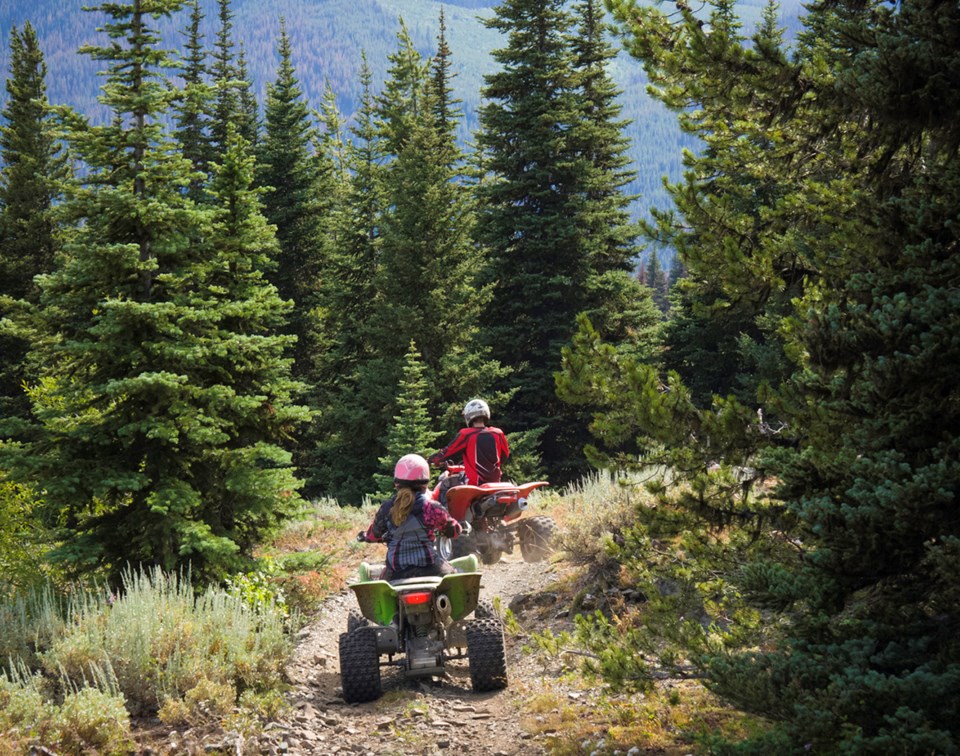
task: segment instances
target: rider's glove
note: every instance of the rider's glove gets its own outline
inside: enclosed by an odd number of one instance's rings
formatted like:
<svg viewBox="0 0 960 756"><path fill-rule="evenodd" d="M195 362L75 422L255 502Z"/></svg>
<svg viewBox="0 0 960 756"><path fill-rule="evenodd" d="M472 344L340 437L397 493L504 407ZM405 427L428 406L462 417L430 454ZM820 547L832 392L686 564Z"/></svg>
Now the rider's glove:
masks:
<svg viewBox="0 0 960 756"><path fill-rule="evenodd" d="M366 531L360 531L357 535L356 540L359 542L369 542Z"/></svg>

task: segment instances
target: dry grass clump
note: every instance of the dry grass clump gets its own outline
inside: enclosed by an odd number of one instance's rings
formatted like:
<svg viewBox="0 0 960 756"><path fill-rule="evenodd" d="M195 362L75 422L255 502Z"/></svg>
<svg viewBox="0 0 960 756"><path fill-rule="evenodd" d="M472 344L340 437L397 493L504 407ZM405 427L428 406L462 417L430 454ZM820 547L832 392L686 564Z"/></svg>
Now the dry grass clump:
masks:
<svg viewBox="0 0 960 756"><path fill-rule="evenodd" d="M651 497L636 478L626 478L607 471L599 471L570 486L562 498L562 511L566 512L558 545L569 562L579 566L587 566L597 574L617 575L620 565L610 546L618 540L625 529L635 524L637 507L650 502Z"/></svg>
<svg viewBox="0 0 960 756"><path fill-rule="evenodd" d="M538 681L537 690L527 698L522 717L524 727L530 734L543 738L552 756L572 756L587 753L611 754L631 752L673 754L703 753L709 750L704 740L721 732L736 740L768 726L764 721L727 706L695 680L672 680L661 682L649 693L617 694L580 684L574 686L569 675L560 680L547 678Z"/></svg>

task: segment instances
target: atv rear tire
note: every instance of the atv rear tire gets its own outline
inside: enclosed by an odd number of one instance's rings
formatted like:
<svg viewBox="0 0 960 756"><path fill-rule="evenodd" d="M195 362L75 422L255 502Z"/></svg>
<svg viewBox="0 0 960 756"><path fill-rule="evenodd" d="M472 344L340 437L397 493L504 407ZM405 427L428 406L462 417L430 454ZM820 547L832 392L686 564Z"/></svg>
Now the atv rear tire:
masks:
<svg viewBox="0 0 960 756"><path fill-rule="evenodd" d="M499 620L499 616L496 610L494 603L488 599L480 599L474 611L474 617L477 619L494 618Z"/></svg>
<svg viewBox="0 0 960 756"><path fill-rule="evenodd" d="M358 703L372 701L381 697L382 691L376 630L371 627L361 627L353 632L341 634L339 638L339 648L341 679L344 700L348 703Z"/></svg>
<svg viewBox="0 0 960 756"><path fill-rule="evenodd" d="M505 689L508 685L506 667L503 626L498 618L479 618L467 622L466 634L469 668L473 690L477 693Z"/></svg>
<svg viewBox="0 0 960 756"><path fill-rule="evenodd" d="M370 626L370 621L361 613L359 609L352 609L348 611L347 624L347 632L350 633L359 628Z"/></svg>
<svg viewBox="0 0 960 756"><path fill-rule="evenodd" d="M558 531L557 524L548 516L535 516L521 522L518 528L521 553L524 561L531 563L545 561L553 551L553 541Z"/></svg>

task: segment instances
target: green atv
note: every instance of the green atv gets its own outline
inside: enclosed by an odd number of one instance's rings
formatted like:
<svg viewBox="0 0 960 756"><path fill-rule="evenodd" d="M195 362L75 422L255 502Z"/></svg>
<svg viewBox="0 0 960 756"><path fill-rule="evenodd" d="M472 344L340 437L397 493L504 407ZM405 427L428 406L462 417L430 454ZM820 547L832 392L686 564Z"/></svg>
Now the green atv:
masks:
<svg viewBox="0 0 960 756"><path fill-rule="evenodd" d="M372 701L382 696L381 666L397 666L406 677L424 677L442 675L448 660L467 658L473 690L480 692L499 690L507 686L503 625L490 603L479 599L481 577L476 556L469 555L451 562L460 572L442 577L419 577L389 582L378 579L382 567L362 563L358 582L349 585L358 599L359 611L352 610L348 616L347 631L339 637L339 651L343 699L349 703Z"/></svg>

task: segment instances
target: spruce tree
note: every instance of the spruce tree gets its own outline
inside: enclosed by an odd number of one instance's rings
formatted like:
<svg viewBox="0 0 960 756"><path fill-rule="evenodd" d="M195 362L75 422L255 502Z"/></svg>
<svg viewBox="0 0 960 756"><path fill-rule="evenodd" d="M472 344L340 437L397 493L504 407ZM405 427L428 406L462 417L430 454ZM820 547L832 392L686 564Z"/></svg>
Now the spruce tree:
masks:
<svg viewBox="0 0 960 756"><path fill-rule="evenodd" d="M500 69L485 77L479 146L485 153L484 164L495 178L479 187L478 239L489 252L488 282L495 282L495 306L485 313L484 330L496 358L514 370L507 385L516 392L501 421L507 430L528 430L545 426L542 452L554 478L577 467L576 452L564 443L565 410L555 395L553 373L560 367L560 349L572 336L575 315L582 310L590 270L579 225L587 163L568 136L581 120L576 78L567 36L573 22L559 0L506 0L486 24L507 35L506 46L492 53Z"/></svg>
<svg viewBox="0 0 960 756"><path fill-rule="evenodd" d="M274 443L302 413L289 402L290 383L272 326L284 313L279 299L257 280L268 240L245 191L244 145L238 143L213 187L222 209L195 205L184 193L193 171L164 127L175 92L163 74L169 60L153 23L180 10L183 0L135 1L127 4L107 3L95 9L107 16L105 43L82 50L108 66L101 100L115 115L107 125L93 127L77 114L65 114L70 144L88 170L68 186L62 212L69 222L62 265L42 280L39 334L31 358L44 370L32 397L38 437L12 452L17 476L44 489L44 518L57 529L61 545L50 555L75 572L102 570L114 584L128 564L177 569L190 567L199 579L218 579L251 556L252 545L298 500L287 457Z"/></svg>
<svg viewBox="0 0 960 756"><path fill-rule="evenodd" d="M428 384L424 377L424 368L420 361L421 356L415 342L411 341L405 356L395 401L396 413L386 435L386 454L379 459L380 474L374 476L374 485L379 497L388 498L393 492L393 468L399 458L407 454L415 453L426 457L434 447L441 434L437 432L428 408Z"/></svg>
<svg viewBox="0 0 960 756"><path fill-rule="evenodd" d="M479 186L478 240L489 250L488 280L495 283L495 307L486 312L485 335L502 364L515 369L507 385L516 392L503 420L505 427L518 430L542 429L542 453L552 478L559 482L576 478L587 468L582 452L586 434L583 413L557 399L553 376L560 368L561 350L575 334L577 315L586 311L611 337L631 341L643 330L643 342L656 321L651 303L642 301L645 292L629 277L635 232L626 211L630 198L621 192L630 178L615 90L604 68L613 54L603 40L603 25L597 4L588 2L577 8L584 21L575 33L573 17L559 1L507 0L486 24L507 34L507 45L493 54L501 69L486 77L479 143L491 179Z"/></svg>
<svg viewBox="0 0 960 756"><path fill-rule="evenodd" d="M308 465L308 492L333 496L345 503L360 503L369 490L369 483L376 470L378 451L384 428L368 421L384 411L378 394L368 391L363 379L365 365L376 348L370 341L368 323L375 295L374 280L379 263L381 219L386 203L382 179L383 147L378 134L370 68L363 55L361 70L362 95L355 123L351 128L351 146L346 152L350 178L342 206L333 214L332 225L323 236L336 242L326 246L318 307L321 334L335 334L316 367L316 406L320 411L313 428L317 441Z"/></svg>
<svg viewBox="0 0 960 756"><path fill-rule="evenodd" d="M304 375L315 356L315 324L313 310L320 267L320 223L317 162L311 152L315 131L291 58L291 48L285 25L282 21L278 49L280 60L275 81L268 85L263 138L258 151L258 184L265 188L264 209L266 216L277 228L278 251L271 279L284 299L292 300L295 308L290 321L291 332L297 336L294 368L296 375Z"/></svg>
<svg viewBox="0 0 960 756"><path fill-rule="evenodd" d="M231 124L223 164L215 166L210 191L214 211L208 241L209 253L191 274L196 283L183 300L196 312L204 314L193 333L195 356L190 365L191 382L198 387L195 401L206 421L193 450L193 477L204 496L200 516L212 533L238 546L240 555L248 558L263 538L297 510L299 481L294 477L290 451L284 448L297 426L309 419L307 409L292 402L304 387L291 379L293 337L280 335L291 308L267 280L277 243L274 230L262 215L261 190L254 189L255 162L249 142Z"/></svg>
<svg viewBox="0 0 960 756"><path fill-rule="evenodd" d="M226 149L227 135L229 124L236 121L239 114L237 83L237 73L234 60L232 31L233 27L233 13L230 0L217 0L219 26L215 43L211 68L214 91L214 98L210 134L211 143L214 159L221 160Z"/></svg>
<svg viewBox="0 0 960 756"><path fill-rule="evenodd" d="M259 110L248 68L245 49L241 43L237 61L237 78L239 82L238 132L255 150L259 142L260 132Z"/></svg>
<svg viewBox="0 0 960 756"><path fill-rule="evenodd" d="M659 257L655 249L650 251L645 269L645 277L646 285L652 290L654 302L659 310L664 313L668 310L668 292L669 284L667 276L660 263Z"/></svg>
<svg viewBox="0 0 960 756"><path fill-rule="evenodd" d="M39 293L33 277L52 270L56 248L55 224L51 209L58 192L58 180L64 178L64 169L46 96L46 65L33 27L27 22L21 31L14 27L10 36L11 70L6 85L8 98L2 114L4 123L0 130L0 153L4 169L0 177L0 316L6 315L14 306L14 299L36 304ZM0 352L3 356L0 372L0 418L8 421L27 414L28 404L22 385L27 375L25 361L28 343L15 335L0 332Z"/></svg>
<svg viewBox="0 0 960 756"><path fill-rule="evenodd" d="M587 0L573 9L580 21L572 40L573 63L579 77L581 119L572 136L587 158L584 205L579 220L590 265L583 312L608 342L618 344L622 349L651 358L655 356L654 342L660 319L657 312L660 303L632 275L637 255L637 226L630 219L629 206L634 197L626 193L626 187L635 177L628 154L629 140L624 134L629 122L621 119L620 91L612 80L608 68L617 53L607 40L609 31L600 2ZM582 444L587 434L581 433L577 445ZM586 425L581 418L577 425Z"/></svg>
<svg viewBox="0 0 960 756"><path fill-rule="evenodd" d="M691 275L691 303L723 311L739 305L777 358L763 364L760 352L741 342L737 351L753 358L739 369L760 388L752 396L787 423L786 428L734 399L715 397L710 411L697 410L676 374L660 392L653 371L630 372L628 384L606 385L611 411L596 424L614 434L616 423L634 417L641 438L672 445L679 456L707 438L722 461L741 460L776 475L779 507L771 527L750 504L735 510L769 546L769 558L745 564L731 574L737 591L770 613L740 649L698 657L714 689L777 725L741 747L745 752L950 753L960 748L960 645L957 641L960 522L955 504L960 458L957 437L957 293L958 128L954 108L960 97L947 72L957 70L960 14L953 5L908 2L893 9L879 3L839 2L812 7L793 59L784 54L768 13L753 40L743 40L729 2L717 2L709 33L684 5L678 19L625 2L614 4L660 95L688 126L703 127L707 145L676 192L684 223L658 227L680 241ZM588 366L606 365L604 378L615 379L618 366L600 347L583 345L577 371L586 394L606 383ZM699 277L712 275L714 303L701 296Z"/></svg>
<svg viewBox="0 0 960 756"><path fill-rule="evenodd" d="M439 18L439 30L437 40L437 49L430 66L430 90L432 94L431 106L433 110L436 127L441 134L454 135L463 112L458 108L462 101L454 97L452 83L456 75L452 70L452 51L447 41L445 15L442 6Z"/></svg>
<svg viewBox="0 0 960 756"><path fill-rule="evenodd" d="M383 180L389 206L382 219L381 251L376 280L377 304L371 317L372 342L380 345L377 355L387 368L384 375L395 373L403 361L402 344L415 339L428 369L429 397L433 411L444 411L455 424L465 396L490 395L492 381L502 373L489 350L478 342L478 318L492 297L490 289L478 284L483 261L470 241L473 219L469 199L456 173L460 155L450 127L441 127L435 117L435 98L427 70L403 27L398 34L399 50L391 59L393 64L378 110L383 135L404 133L392 161L386 163Z"/></svg>
<svg viewBox="0 0 960 756"><path fill-rule="evenodd" d="M213 93L207 82L206 52L203 45L203 37L200 31L204 16L198 0L191 3L190 24L186 33L185 55L182 74L183 85L175 106L175 134L183 154L199 173L190 184L190 197L196 201L204 199L204 186L209 170L209 162L212 156L209 129L209 113Z"/></svg>
<svg viewBox="0 0 960 756"><path fill-rule="evenodd" d="M387 154L398 156L410 138L410 133L413 128L423 122L431 111L426 94L428 65L414 46L405 23L401 17L400 28L397 34L398 50L388 56L389 66L383 90L376 98L380 136Z"/></svg>

